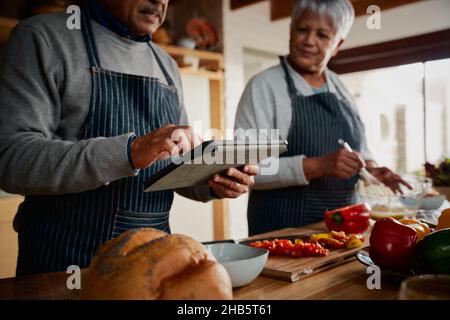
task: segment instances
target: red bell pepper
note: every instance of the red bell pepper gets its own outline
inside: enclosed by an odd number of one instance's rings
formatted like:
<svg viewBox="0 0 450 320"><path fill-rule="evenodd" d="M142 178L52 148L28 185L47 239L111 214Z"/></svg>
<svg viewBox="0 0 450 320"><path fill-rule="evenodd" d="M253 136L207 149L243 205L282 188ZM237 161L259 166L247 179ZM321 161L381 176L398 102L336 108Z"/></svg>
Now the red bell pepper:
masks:
<svg viewBox="0 0 450 320"><path fill-rule="evenodd" d="M325 223L327 227L330 231L343 231L348 234L355 234L362 233L368 229L370 222L369 223L371 207L367 204L363 203L333 210L325 212Z"/></svg>
<svg viewBox="0 0 450 320"><path fill-rule="evenodd" d="M377 266L390 269L401 270L406 270L411 268L414 260L414 252L418 236L415 230L411 227L403 224L392 218L385 218L376 222L372 230L370 238L370 248L369 253L371 258Z"/></svg>

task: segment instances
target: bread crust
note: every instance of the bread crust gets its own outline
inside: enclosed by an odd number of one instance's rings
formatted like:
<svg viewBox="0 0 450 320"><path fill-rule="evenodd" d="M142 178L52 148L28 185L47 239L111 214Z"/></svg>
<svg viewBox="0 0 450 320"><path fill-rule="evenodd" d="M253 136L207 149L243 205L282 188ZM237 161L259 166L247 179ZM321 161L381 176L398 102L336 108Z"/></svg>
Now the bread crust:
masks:
<svg viewBox="0 0 450 320"><path fill-rule="evenodd" d="M101 246L97 251L83 280L81 296L82 299L103 299L107 300L140 299L148 300L161 299L174 300L199 299L203 300L210 299L218 300L227 299L232 299L232 286L228 273L200 243L185 235L170 235L164 232L150 228L143 228L128 231Z"/></svg>

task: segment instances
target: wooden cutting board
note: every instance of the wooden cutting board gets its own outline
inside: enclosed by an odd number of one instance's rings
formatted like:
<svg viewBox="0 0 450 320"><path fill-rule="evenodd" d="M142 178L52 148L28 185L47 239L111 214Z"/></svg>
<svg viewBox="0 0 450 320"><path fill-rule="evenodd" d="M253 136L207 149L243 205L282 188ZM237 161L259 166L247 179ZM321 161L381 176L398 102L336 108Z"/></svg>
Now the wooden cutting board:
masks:
<svg viewBox="0 0 450 320"><path fill-rule="evenodd" d="M370 233L364 234L365 241L363 246L357 248L349 249L330 250L329 256L323 257L299 257L277 256L269 256L268 260L261 274L264 276L291 282L294 282L320 272L350 261L356 259L356 254L364 248L369 246L369 239ZM255 236L244 240L255 239L259 239L277 237L282 237L295 235L302 236L309 236L315 233L327 233L328 231L324 229L289 228Z"/></svg>

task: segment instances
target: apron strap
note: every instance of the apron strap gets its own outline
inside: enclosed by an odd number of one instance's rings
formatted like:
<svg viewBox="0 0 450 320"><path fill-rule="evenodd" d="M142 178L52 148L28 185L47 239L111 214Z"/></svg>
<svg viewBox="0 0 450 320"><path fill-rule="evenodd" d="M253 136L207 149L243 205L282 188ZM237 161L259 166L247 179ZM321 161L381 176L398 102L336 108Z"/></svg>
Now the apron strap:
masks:
<svg viewBox="0 0 450 320"><path fill-rule="evenodd" d="M149 42L148 44L152 51L160 68L164 75L169 86L171 86L175 87L175 84L161 60L158 54L152 44Z"/></svg>
<svg viewBox="0 0 450 320"><path fill-rule="evenodd" d="M98 54L97 48L95 42L90 15L87 10L82 10L82 30L88 54L91 67L100 68L100 60Z"/></svg>
<svg viewBox="0 0 450 320"><path fill-rule="evenodd" d="M291 98L296 95L297 91L295 87L294 82L289 72L287 64L285 60L285 57L281 56L279 58L281 62L281 64L285 73L286 81L288 85L288 91L289 95Z"/></svg>

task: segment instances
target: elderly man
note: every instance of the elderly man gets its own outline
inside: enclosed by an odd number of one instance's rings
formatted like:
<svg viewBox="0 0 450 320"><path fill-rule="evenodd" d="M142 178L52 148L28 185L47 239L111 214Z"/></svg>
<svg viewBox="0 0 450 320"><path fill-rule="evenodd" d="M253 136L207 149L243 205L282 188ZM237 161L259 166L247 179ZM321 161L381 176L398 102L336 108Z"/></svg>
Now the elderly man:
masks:
<svg viewBox="0 0 450 320"><path fill-rule="evenodd" d="M399 191L401 183L411 187L397 175L387 168L378 167L371 154L366 143L364 127L353 99L337 75L327 69L328 62L338 52L354 21L354 10L349 0L296 0L293 11L290 32L289 55L280 58L280 64L258 74L249 82L241 99L236 116L236 129L279 129L281 138L289 141L289 151L281 156L279 173L275 175L258 177L249 200L248 215L249 231L251 235L277 229L308 224L323 220L324 211L349 205L355 202L355 185L358 179L358 172L364 166L357 152L365 159L367 169L381 181L395 191ZM347 141L356 152L350 152L340 147L338 143L339 138Z"/></svg>
<svg viewBox="0 0 450 320"><path fill-rule="evenodd" d="M99 0L90 2L82 11L82 30L69 30L66 26L67 14L61 13L38 16L24 21L13 31L0 65L0 187L8 192L26 195L13 224L19 235L18 275L65 270L69 265L88 266L95 251L102 243L131 228L151 227L169 231L169 212L173 199L173 191L145 193L143 189L145 180L166 165L166 159L172 155L189 150L198 144L198 139L187 125L187 117L182 102L181 82L176 63L165 53L151 42L151 34L164 22L169 0ZM232 169L225 175L216 176L206 186L178 192L195 200L204 201L219 197L236 197L248 191L258 167L248 166L241 171Z"/></svg>

